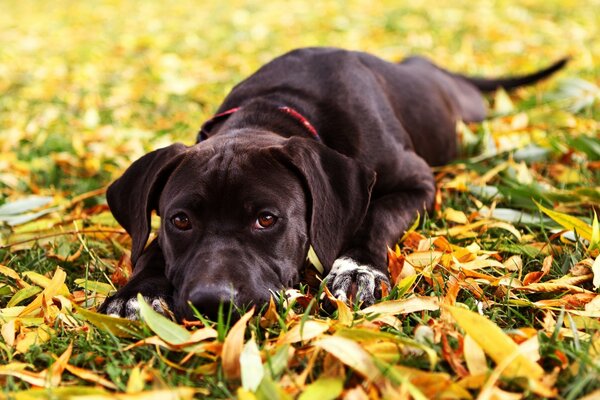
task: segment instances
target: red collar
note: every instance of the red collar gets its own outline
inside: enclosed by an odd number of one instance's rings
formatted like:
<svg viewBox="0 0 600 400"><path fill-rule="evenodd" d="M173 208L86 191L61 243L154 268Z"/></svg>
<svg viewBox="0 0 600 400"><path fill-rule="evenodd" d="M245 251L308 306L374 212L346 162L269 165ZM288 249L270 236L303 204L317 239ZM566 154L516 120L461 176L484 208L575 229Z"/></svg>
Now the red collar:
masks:
<svg viewBox="0 0 600 400"><path fill-rule="evenodd" d="M209 136L210 131L215 124L227 118L234 113L240 110L243 107L235 107L215 115L204 123L201 128L197 139L200 141L206 140ZM320 137L317 131L311 123L301 114L296 110L287 106L278 106L277 109L282 112L288 115L301 124L313 138L320 141Z"/></svg>

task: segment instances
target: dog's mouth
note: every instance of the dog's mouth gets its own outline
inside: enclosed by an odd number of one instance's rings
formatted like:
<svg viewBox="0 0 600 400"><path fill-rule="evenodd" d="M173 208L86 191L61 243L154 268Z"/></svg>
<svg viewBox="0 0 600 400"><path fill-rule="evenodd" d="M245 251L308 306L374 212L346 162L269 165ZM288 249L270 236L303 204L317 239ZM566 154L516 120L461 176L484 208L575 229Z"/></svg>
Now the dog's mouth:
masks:
<svg viewBox="0 0 600 400"><path fill-rule="evenodd" d="M206 287L201 287L193 291L188 295L183 295L175 293L175 302L173 312L178 320L189 320L189 321L206 318L212 321L234 321L238 319L246 312L253 307L260 308L268 304L270 297L258 297L250 298L242 294L216 290L206 289ZM268 290L267 294L271 294Z"/></svg>

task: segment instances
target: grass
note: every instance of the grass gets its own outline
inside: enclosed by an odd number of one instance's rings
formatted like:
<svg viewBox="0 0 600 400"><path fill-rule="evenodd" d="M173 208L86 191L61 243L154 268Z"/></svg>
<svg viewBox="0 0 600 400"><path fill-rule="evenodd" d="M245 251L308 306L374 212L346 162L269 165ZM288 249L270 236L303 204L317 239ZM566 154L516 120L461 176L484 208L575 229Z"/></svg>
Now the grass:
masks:
<svg viewBox="0 0 600 400"><path fill-rule="evenodd" d="M256 1L204 2L43 2L8 0L0 14L0 205L14 205L19 200L50 196L52 201L37 208L26 202L17 216L42 211L42 217L0 229L0 302L0 379L4 398L63 397L92 394L105 398L148 395L188 398L303 398L348 396L434 398L500 397L511 391L521 398L555 397L569 399L598 395L600 369L598 292L593 283L600 271L591 267L599 262L595 236L582 241L559 224L564 215L574 216L592 231L600 199L600 176L598 25L600 4L553 1L410 2L380 1L267 2ZM435 214L427 215L399 245L394 276L403 277L376 313L368 314L339 305L328 312L315 298L314 289L300 288L293 304L278 303L237 329L224 319L188 329L209 335L189 346L175 346L150 326L170 324L151 314L126 338L107 327L99 328L73 305L93 310L110 289L110 281L123 282L130 240L108 213L102 189L135 159L151 149L177 141L192 145L198 126L212 114L231 87L273 57L295 47L329 45L368 51L392 61L413 54L424 54L447 68L475 75L500 75L533 70L567 54L573 58L567 69L553 80L509 94L498 93L489 97L491 119L462 129L464 156L453 164L436 170L440 196ZM530 381L505 371L515 366L514 355L494 356L494 347L527 342L524 365ZM452 305L479 312L500 329L499 333L456 313ZM58 276L57 267L65 272L66 291L51 290L46 279ZM560 213L558 218L543 217L533 200ZM156 345L133 345L136 341L157 336ZM40 305L15 318L17 312L39 300ZM470 270L465 264L475 259L484 266ZM442 257L435 263L416 258L437 256ZM86 375L66 364L87 370Z"/></svg>

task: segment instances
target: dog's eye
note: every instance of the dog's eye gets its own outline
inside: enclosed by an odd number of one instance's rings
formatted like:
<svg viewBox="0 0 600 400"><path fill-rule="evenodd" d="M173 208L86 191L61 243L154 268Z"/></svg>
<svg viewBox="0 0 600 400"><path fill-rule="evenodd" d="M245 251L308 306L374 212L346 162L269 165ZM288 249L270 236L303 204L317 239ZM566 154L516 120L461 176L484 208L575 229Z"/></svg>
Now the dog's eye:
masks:
<svg viewBox="0 0 600 400"><path fill-rule="evenodd" d="M258 216L255 222L254 227L257 229L264 229L272 227L276 222L277 221L277 217L270 213L266 212L261 212Z"/></svg>
<svg viewBox="0 0 600 400"><path fill-rule="evenodd" d="M171 223L178 229L184 231L191 229L191 222L186 214L182 213L177 214L171 218Z"/></svg>

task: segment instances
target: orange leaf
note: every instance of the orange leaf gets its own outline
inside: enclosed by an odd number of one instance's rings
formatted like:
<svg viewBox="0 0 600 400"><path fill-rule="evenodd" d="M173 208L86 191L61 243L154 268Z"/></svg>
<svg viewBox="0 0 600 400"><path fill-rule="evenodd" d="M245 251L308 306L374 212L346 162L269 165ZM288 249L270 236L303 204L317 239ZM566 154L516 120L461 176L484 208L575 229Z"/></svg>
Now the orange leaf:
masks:
<svg viewBox="0 0 600 400"><path fill-rule="evenodd" d="M56 387L60 385L62 378L62 374L67 365L71 355L72 351L72 343L70 343L68 347L62 355L56 359L56 360L48 369L49 379L49 383L50 387Z"/></svg>
<svg viewBox="0 0 600 400"><path fill-rule="evenodd" d="M244 336L247 324L254 312L254 308L253 308L239 319L231 329L224 341L221 355L224 374L227 379L235 379L239 378L241 373L240 364L240 355L241 355L244 343Z"/></svg>
<svg viewBox="0 0 600 400"><path fill-rule="evenodd" d="M523 281L523 285L526 286L538 282L545 276L549 273L552 263L552 258L551 254L544 259L541 271L530 272L524 277Z"/></svg>
<svg viewBox="0 0 600 400"><path fill-rule="evenodd" d="M399 254L388 247L388 268L391 280L394 285L396 285L400 278L401 273L404 265L404 257L400 254Z"/></svg>
<svg viewBox="0 0 600 400"><path fill-rule="evenodd" d="M132 268L131 261L128 255L124 254L119 260L115 269L110 278L111 280L117 287L124 286L132 275Z"/></svg>

